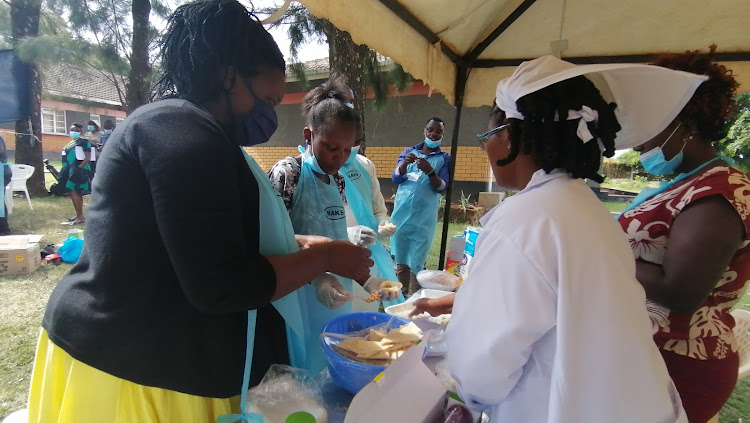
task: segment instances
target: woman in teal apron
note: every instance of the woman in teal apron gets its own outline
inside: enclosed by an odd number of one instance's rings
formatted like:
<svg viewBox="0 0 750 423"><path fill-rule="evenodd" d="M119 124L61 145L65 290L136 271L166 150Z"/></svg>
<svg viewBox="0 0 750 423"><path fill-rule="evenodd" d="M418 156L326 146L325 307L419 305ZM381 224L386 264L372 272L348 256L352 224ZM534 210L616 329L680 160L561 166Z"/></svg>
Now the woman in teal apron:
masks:
<svg viewBox="0 0 750 423"><path fill-rule="evenodd" d="M434 238L437 223L440 195L445 189L450 177L448 172L450 156L440 149L444 128L443 122L438 118L431 118L424 129L425 142L405 149L399 158L398 165L393 175L393 182L398 185L393 212L391 218L398 229L396 233L391 239L391 248L397 264L397 275L401 284L412 293L418 288L415 275L425 267L426 258Z"/></svg>
<svg viewBox="0 0 750 423"><path fill-rule="evenodd" d="M247 387L259 381L272 364L286 364L309 369L306 350L321 347L306 318L309 308L302 287L327 270L355 278L369 273L370 251L343 241L295 236L283 205L261 170L240 148L266 142L278 127L274 106L280 103L284 93L285 63L276 43L256 18L235 0L205 0L185 4L174 11L165 34L161 59L163 73L155 91L159 99L132 112L110 139L97 171L97 192L87 212L87 238L79 261L54 288L43 319L29 396L29 421L49 423L87 422L206 423L228 414L224 421L257 420L243 414ZM186 183L185 177L210 155L220 165ZM217 195L212 201L195 201L195 193L210 191Z"/></svg>
<svg viewBox="0 0 750 423"><path fill-rule="evenodd" d="M307 148L301 157L282 159L268 172L272 182L284 199L296 234L325 236L332 239L356 241L359 245L372 245L377 235L371 229L361 225L357 227L360 236L354 239L348 234L346 222L346 209L348 205L343 177L339 171L349 157L354 143L356 126L354 112L342 102L342 87L338 81L329 81L310 91L304 99L302 107L307 123L304 133ZM327 275L316 280L311 287L305 289L307 301L310 305L309 320L311 329L315 336L319 335L324 325L334 317L351 311L354 298L351 294L356 289L354 280ZM321 349L307 350L313 371L325 369L325 359ZM366 293L378 292L381 280L370 278L369 273L356 280L357 284L362 285ZM327 301L331 296L335 296L336 308L331 308ZM320 287L332 284L338 295Z"/></svg>

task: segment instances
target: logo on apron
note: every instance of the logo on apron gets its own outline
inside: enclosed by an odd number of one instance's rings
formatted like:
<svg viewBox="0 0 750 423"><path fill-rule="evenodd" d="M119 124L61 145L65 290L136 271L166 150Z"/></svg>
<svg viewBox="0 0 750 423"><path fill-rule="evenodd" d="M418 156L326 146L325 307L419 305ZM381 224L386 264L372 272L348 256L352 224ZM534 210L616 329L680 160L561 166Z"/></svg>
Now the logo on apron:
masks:
<svg viewBox="0 0 750 423"><path fill-rule="evenodd" d="M324 209L326 216L329 220L340 220L345 218L345 212L343 207L339 206L331 206Z"/></svg>
<svg viewBox="0 0 750 423"><path fill-rule="evenodd" d="M359 179L361 176L360 172L356 170L352 170L348 172L347 175L352 181Z"/></svg>

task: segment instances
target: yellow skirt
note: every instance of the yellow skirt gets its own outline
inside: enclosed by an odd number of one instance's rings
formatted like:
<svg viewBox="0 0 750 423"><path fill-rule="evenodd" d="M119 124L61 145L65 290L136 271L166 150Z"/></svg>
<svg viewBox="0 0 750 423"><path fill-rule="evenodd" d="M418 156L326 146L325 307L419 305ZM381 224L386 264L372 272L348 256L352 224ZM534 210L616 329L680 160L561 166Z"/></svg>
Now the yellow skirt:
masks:
<svg viewBox="0 0 750 423"><path fill-rule="evenodd" d="M164 423L168 422L191 423L211 423L216 421L217 415L239 413L240 405L240 396L224 399L200 397L159 388L144 386L115 377L76 360L49 340L46 331L42 329L39 339L33 370L29 399L29 423Z"/></svg>

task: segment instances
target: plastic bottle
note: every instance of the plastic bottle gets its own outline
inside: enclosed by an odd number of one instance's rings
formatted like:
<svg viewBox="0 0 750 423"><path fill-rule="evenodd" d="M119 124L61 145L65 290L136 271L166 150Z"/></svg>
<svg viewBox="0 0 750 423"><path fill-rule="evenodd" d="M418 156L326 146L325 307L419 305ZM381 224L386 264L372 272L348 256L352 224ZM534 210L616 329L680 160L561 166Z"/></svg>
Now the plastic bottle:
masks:
<svg viewBox="0 0 750 423"><path fill-rule="evenodd" d="M316 419L312 414L305 412L296 412L286 417L285 423L316 423Z"/></svg>

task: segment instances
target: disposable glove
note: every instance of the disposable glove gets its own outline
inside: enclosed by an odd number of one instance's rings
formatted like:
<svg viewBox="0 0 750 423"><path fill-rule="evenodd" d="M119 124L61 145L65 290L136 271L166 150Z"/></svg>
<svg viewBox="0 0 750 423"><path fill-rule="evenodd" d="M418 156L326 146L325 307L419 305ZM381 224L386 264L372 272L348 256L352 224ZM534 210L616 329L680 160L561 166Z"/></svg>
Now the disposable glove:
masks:
<svg viewBox="0 0 750 423"><path fill-rule="evenodd" d="M378 231L379 235L384 238L388 238L392 236L396 233L397 229L396 225L389 219L385 218L379 222Z"/></svg>
<svg viewBox="0 0 750 423"><path fill-rule="evenodd" d="M395 301L398 297L399 293L398 290L381 290L381 286L383 282L387 281L387 279L375 277L370 276L363 286L363 287L368 293L379 292L380 294L380 301Z"/></svg>
<svg viewBox="0 0 750 423"><path fill-rule="evenodd" d="M343 286L336 276L326 273L316 278L312 283L316 290L317 297L320 303L330 309L336 309L355 299Z"/></svg>
<svg viewBox="0 0 750 423"><path fill-rule="evenodd" d="M348 236L350 242L356 245L364 247L374 245L377 239L377 233L369 227L363 225L360 225L347 228Z"/></svg>

